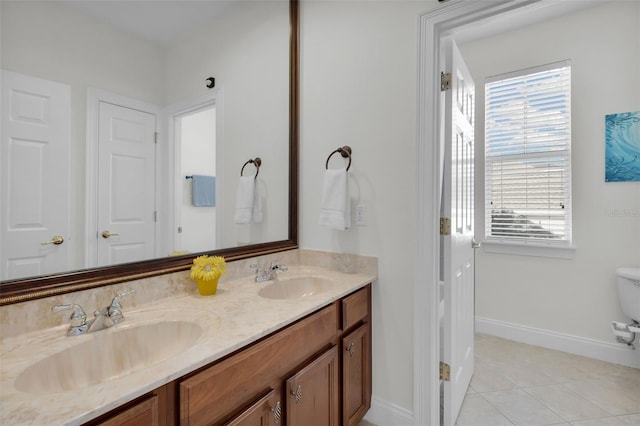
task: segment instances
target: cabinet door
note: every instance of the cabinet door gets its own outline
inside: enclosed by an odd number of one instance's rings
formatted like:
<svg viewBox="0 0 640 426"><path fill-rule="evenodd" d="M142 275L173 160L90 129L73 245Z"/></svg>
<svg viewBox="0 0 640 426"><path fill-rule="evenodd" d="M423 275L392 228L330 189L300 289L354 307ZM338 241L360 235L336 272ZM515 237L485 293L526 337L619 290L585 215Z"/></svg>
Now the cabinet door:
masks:
<svg viewBox="0 0 640 426"><path fill-rule="evenodd" d="M281 392L272 389L267 394L244 410L231 420L224 425L227 426L275 426L281 424L282 416L282 405L280 400Z"/></svg>
<svg viewBox="0 0 640 426"><path fill-rule="evenodd" d="M343 425L357 425L370 407L371 399L371 335L369 323L366 323L342 339L342 361L343 369L342 373L343 401Z"/></svg>
<svg viewBox="0 0 640 426"><path fill-rule="evenodd" d="M144 400L137 404L132 406L112 417L96 423L96 425L105 426L156 426L159 424L158 407L158 395L151 395L149 398Z"/></svg>
<svg viewBox="0 0 640 426"><path fill-rule="evenodd" d="M331 349L321 355L288 380L286 384L287 401L286 405L287 421L287 426L339 426L339 398L338 347L334 345Z"/></svg>

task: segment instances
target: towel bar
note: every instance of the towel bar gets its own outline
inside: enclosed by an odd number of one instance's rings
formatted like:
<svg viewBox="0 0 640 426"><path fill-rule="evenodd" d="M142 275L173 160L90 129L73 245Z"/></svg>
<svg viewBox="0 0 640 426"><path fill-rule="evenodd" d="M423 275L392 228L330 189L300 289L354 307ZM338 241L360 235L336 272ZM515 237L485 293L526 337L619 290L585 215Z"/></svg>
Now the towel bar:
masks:
<svg viewBox="0 0 640 426"><path fill-rule="evenodd" d="M256 173L253 179L257 178L261 164L262 161L260 157L256 157L255 159L250 159L246 162L244 164L241 169L240 176L242 176L244 169L247 164L254 164L256 168Z"/></svg>
<svg viewBox="0 0 640 426"><path fill-rule="evenodd" d="M348 158L349 160L348 167L347 165L346 171L348 171L351 165L351 156L352 150L350 146L344 146L338 148L331 153L328 157L325 164L325 168L328 169L328 166L330 158L336 153L340 153L343 158Z"/></svg>

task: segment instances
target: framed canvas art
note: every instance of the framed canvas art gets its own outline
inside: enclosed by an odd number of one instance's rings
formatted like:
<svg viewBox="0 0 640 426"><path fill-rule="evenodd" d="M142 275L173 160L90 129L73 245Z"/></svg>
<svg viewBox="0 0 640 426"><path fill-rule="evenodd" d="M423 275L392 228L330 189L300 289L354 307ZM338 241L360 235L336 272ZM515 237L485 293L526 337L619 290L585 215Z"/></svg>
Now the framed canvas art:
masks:
<svg viewBox="0 0 640 426"><path fill-rule="evenodd" d="M640 181L640 111L629 112L606 115L605 122L606 122L605 177L606 182Z"/></svg>

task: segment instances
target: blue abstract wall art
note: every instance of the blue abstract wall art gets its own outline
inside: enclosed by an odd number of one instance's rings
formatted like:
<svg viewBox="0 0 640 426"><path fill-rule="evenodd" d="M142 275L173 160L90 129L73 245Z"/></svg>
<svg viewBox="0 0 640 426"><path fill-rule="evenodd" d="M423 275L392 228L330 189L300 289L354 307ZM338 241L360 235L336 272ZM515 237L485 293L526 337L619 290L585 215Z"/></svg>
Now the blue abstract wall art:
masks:
<svg viewBox="0 0 640 426"><path fill-rule="evenodd" d="M640 181L640 111L606 115L606 142L605 161L606 167L605 182L612 182Z"/></svg>

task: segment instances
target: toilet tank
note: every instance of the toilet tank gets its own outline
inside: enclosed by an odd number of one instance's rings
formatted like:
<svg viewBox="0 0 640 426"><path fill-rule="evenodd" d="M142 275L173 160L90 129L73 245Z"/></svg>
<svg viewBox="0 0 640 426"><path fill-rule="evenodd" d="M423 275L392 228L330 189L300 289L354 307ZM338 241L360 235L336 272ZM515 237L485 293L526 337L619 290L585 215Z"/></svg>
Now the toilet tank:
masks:
<svg viewBox="0 0 640 426"><path fill-rule="evenodd" d="M624 314L633 320L640 323L640 268L619 268L615 271L618 277L618 292L621 305Z"/></svg>

